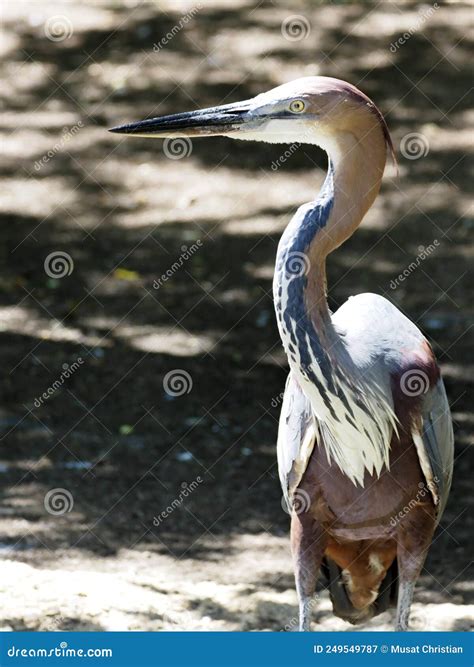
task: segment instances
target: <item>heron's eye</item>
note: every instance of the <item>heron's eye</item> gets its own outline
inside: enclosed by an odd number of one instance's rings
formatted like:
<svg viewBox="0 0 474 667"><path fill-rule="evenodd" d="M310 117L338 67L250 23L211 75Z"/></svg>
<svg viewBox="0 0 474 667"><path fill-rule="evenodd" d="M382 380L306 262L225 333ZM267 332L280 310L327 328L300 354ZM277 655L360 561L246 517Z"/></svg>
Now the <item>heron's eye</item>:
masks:
<svg viewBox="0 0 474 667"><path fill-rule="evenodd" d="M305 108L305 103L301 100L294 100L290 103L289 108L289 110L294 113L301 113Z"/></svg>

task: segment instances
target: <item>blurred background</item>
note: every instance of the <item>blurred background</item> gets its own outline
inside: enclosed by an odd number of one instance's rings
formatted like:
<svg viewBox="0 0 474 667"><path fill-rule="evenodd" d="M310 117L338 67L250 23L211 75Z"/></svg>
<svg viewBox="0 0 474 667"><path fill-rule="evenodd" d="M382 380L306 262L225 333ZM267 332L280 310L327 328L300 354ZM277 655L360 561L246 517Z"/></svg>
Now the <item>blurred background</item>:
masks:
<svg viewBox="0 0 474 667"><path fill-rule="evenodd" d="M329 304L334 311L350 295L370 290L385 295L424 330L440 360L453 412L456 440L455 478L451 497L417 589L412 615L414 629L467 630L472 618L472 589L468 543L472 528L472 378L472 225L467 194L472 137L469 127L469 2L365 2L323 1L61 2L3 0L2 145L0 319L2 382L0 474L1 627L19 630L292 630L297 612L289 544L289 518L282 509L275 450L278 417L287 369L274 319L271 286L277 241L297 206L313 198L324 177L326 158L317 147L294 148L221 139L168 143L109 134L106 128L132 120L244 99L294 78L320 73L348 80L371 96L387 117L399 160L399 176L388 166L381 194L357 234L329 259ZM346 631L352 627L333 617L324 591L318 600L315 628ZM386 613L362 627L390 629L391 615Z"/></svg>

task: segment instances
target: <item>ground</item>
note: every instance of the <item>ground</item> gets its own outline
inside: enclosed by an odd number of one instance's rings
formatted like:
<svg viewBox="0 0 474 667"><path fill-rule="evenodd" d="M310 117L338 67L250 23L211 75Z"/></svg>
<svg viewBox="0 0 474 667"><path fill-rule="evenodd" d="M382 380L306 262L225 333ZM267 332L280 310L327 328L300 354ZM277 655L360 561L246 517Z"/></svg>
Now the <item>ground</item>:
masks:
<svg viewBox="0 0 474 667"><path fill-rule="evenodd" d="M106 128L131 120L242 99L301 75L324 74L350 80L371 96L385 113L399 159L399 174L389 166L379 198L356 235L329 259L330 306L335 309L350 295L370 290L387 296L425 331L440 361L452 409L457 443L453 491L416 591L411 627L418 629L468 630L473 614L468 540L472 534L472 357L468 350L472 319L472 223L469 219L468 164L473 142L468 127L468 3L226 2L219 0L201 3L91 2L6 2L4 11L2 153L0 353L4 380L1 412L0 489L0 627L12 629L109 630L293 630L297 611L288 539L289 516L282 510L275 451L278 414L287 370L274 319L271 289L276 244L295 207L313 198L323 178L325 158L316 148L302 147L285 154L285 147L217 139L165 147L162 142L118 137ZM326 592L318 594L314 628L351 631L352 627L332 616ZM360 629L392 628L388 611Z"/></svg>

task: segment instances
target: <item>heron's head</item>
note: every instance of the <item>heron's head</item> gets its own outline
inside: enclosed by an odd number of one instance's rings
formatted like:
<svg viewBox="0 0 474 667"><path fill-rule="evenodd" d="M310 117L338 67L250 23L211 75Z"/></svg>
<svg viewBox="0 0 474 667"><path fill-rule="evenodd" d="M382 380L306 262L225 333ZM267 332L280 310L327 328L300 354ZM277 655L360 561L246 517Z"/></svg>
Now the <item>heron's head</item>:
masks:
<svg viewBox="0 0 474 667"><path fill-rule="evenodd" d="M331 147L338 138L347 134L357 139L365 136L372 131L391 148L389 133L382 114L368 97L351 84L334 78L317 76L301 78L277 87L248 100L194 111L153 118L112 128L111 132L144 137L169 138L183 137L226 136L237 139L262 141L272 143L303 143L319 145L331 153Z"/></svg>

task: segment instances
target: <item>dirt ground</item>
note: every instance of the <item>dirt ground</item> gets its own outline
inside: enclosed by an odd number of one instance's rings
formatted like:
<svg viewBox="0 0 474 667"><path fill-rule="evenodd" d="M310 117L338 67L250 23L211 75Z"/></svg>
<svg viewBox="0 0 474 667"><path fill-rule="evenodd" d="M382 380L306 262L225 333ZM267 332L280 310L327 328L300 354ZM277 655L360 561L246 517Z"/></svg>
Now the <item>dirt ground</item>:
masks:
<svg viewBox="0 0 474 667"><path fill-rule="evenodd" d="M349 295L371 290L387 296L426 332L440 360L453 412L456 440L455 476L451 497L417 588L411 623L414 629L468 630L474 613L470 552L474 514L472 507L472 291L473 223L469 218L468 169L473 137L469 130L469 3L246 2L134 2L4 2L3 74L0 318L2 380L0 474L0 628L19 630L293 630L297 611L289 548L288 517L282 509L275 450L279 405L287 371L273 315L271 284L277 240L296 207L313 198L324 176L325 157L317 148L301 147L283 160L284 147L219 139L194 141L179 160L158 141L117 137L105 129L130 120L244 99L293 78L320 73L350 80L370 95L385 112L399 158L399 177L388 167L380 197L355 236L329 259L330 306L335 310ZM353 627L333 617L326 592L319 593L314 628L349 631ZM390 629L393 617L388 611L360 629ZM432 244L436 249L399 281L398 276ZM421 147L407 152L412 132Z"/></svg>

